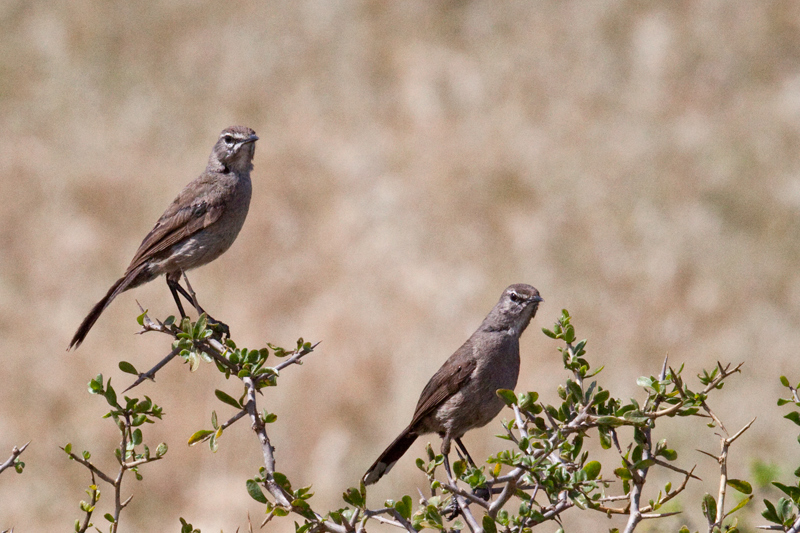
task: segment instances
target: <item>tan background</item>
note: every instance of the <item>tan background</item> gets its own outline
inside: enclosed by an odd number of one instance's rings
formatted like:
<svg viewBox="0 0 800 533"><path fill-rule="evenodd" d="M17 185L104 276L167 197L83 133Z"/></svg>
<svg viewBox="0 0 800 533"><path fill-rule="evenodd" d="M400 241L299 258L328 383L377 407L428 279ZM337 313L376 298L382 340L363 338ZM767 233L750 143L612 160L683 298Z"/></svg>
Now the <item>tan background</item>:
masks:
<svg viewBox="0 0 800 533"><path fill-rule="evenodd" d="M568 307L596 365L608 365L600 380L623 396L641 397L635 377L656 373L666 353L691 376L717 360L746 362L745 370L711 403L734 430L765 409L732 456L732 477L749 478L754 459L778 464L785 483L800 460L795 429L775 406L781 372L799 381L800 257L800 4L793 2L357 2L65 2L6 0L0 4L0 368L0 453L31 439L25 474L0 476L0 527L22 532L70 529L89 478L55 447L69 442L92 451L98 464L113 467L114 427L101 418L106 402L86 394L86 381L100 371L121 387L131 380L116 369L120 358L146 369L168 351L167 338L135 336L136 299L161 318L175 310L163 280L123 295L108 309L77 354L63 351L82 317L123 271L139 242L178 190L200 172L221 128L241 122L258 132L251 213L237 242L224 257L190 276L206 308L230 324L240 345L292 344L298 336L324 341L305 366L289 369L262 402L280 417L271 430L280 469L299 485L314 484L318 509L331 508L407 421L424 382L475 328L508 283L529 282L546 298L524 341L520 386L554 402L554 384L565 378L555 344L539 332ZM213 388L239 393L206 365L194 375L176 362L139 390L165 407L166 419L145 432L147 443L169 442L166 460L144 468L145 481L124 486L136 496L123 517L124 531L176 531L180 515L205 531L244 529L248 510L258 522L262 508L246 496L244 482L261 464L256 441L243 422L226 433L217 454L184 445L192 431L209 425L210 409L231 415L212 395ZM713 463L694 449L717 450L716 437L699 422L669 421L660 436L670 436L684 467L699 463L705 483L695 483L684 516L640 529L702 528L697 494L716 491ZM423 485L410 454L369 495L373 506ZM483 456L501 447L497 423L466 437L473 455ZM621 523L574 511L566 515L567 530L601 530ZM756 503L747 524L762 523ZM757 496L776 498L776 489L763 489ZM287 518L272 530L292 531Z"/></svg>

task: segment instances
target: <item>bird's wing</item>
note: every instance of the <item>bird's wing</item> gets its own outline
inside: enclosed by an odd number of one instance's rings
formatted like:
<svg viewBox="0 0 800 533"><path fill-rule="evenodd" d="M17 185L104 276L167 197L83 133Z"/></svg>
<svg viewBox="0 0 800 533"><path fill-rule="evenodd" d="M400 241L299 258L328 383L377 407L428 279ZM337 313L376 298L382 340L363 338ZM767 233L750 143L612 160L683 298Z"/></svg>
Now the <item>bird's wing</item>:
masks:
<svg viewBox="0 0 800 533"><path fill-rule="evenodd" d="M413 426L432 412L455 393L459 391L470 378L477 364L476 360L473 354L473 346L471 341L467 341L451 356L433 376L422 391L410 426Z"/></svg>
<svg viewBox="0 0 800 533"><path fill-rule="evenodd" d="M185 187L160 218L154 227L143 240L129 266L128 271L132 270L159 253L164 251L184 239L216 222L224 212L225 207L224 196L219 194L210 194L217 185L213 176L204 174ZM194 195L194 199L189 198Z"/></svg>

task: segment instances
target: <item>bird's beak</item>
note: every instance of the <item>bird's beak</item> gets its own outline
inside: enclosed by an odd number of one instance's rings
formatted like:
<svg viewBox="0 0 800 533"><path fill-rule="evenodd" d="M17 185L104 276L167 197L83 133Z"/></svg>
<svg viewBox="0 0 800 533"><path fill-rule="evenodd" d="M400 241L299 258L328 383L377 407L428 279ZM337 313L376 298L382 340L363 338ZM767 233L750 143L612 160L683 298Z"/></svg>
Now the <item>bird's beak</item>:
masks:
<svg viewBox="0 0 800 533"><path fill-rule="evenodd" d="M247 139L242 142L242 144L246 144L254 142L260 139L259 138L257 135L256 135L254 134L250 136Z"/></svg>
<svg viewBox="0 0 800 533"><path fill-rule="evenodd" d="M537 295L532 298L532 301L537 304L544 301L542 297Z"/></svg>

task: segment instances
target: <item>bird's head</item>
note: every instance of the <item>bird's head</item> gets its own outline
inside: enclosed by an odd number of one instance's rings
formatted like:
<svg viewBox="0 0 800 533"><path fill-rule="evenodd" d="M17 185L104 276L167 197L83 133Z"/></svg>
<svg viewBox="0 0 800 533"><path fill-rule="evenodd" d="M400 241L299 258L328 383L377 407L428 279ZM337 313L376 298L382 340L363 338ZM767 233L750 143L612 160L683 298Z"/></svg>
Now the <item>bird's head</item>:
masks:
<svg viewBox="0 0 800 533"><path fill-rule="evenodd" d="M503 329L514 330L517 335L521 335L537 311L539 303L543 301L537 289L527 284L514 284L505 289L498 303L487 318L491 318L493 327Z"/></svg>
<svg viewBox="0 0 800 533"><path fill-rule="evenodd" d="M230 171L248 171L252 169L252 160L254 155L255 143L259 138L252 129L242 126L232 126L222 131L211 153L209 164L216 167L222 167L221 170Z"/></svg>

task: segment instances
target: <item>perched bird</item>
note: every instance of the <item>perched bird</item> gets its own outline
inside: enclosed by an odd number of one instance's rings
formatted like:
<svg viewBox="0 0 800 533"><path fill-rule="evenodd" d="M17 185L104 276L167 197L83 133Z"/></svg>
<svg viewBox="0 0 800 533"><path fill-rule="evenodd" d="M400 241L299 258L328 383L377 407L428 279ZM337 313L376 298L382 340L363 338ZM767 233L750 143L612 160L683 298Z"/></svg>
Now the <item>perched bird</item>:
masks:
<svg viewBox="0 0 800 533"><path fill-rule="evenodd" d="M534 287L524 284L516 284L508 287L477 330L441 367L433 376L422 391L411 422L377 459L364 475L363 482L368 485L377 482L405 453L418 436L429 433L438 433L442 439L441 452L445 458L445 466L449 472L448 454L453 440L466 455L461 438L468 430L486 425L500 412L505 403L495 394L498 389L513 389L516 385L520 368L519 338L535 314L542 299Z"/></svg>
<svg viewBox="0 0 800 533"><path fill-rule="evenodd" d="M67 350L80 345L101 314L114 298L124 291L144 284L164 274L181 316L185 316L179 297L179 293L191 302L191 298L179 283L182 272L211 262L227 250L233 243L242 227L249 208L252 190L250 175L257 136L252 129L241 126L233 126L222 131L212 150L205 171L180 192L144 239L123 276L113 284L104 297L94 306L78 328Z"/></svg>

